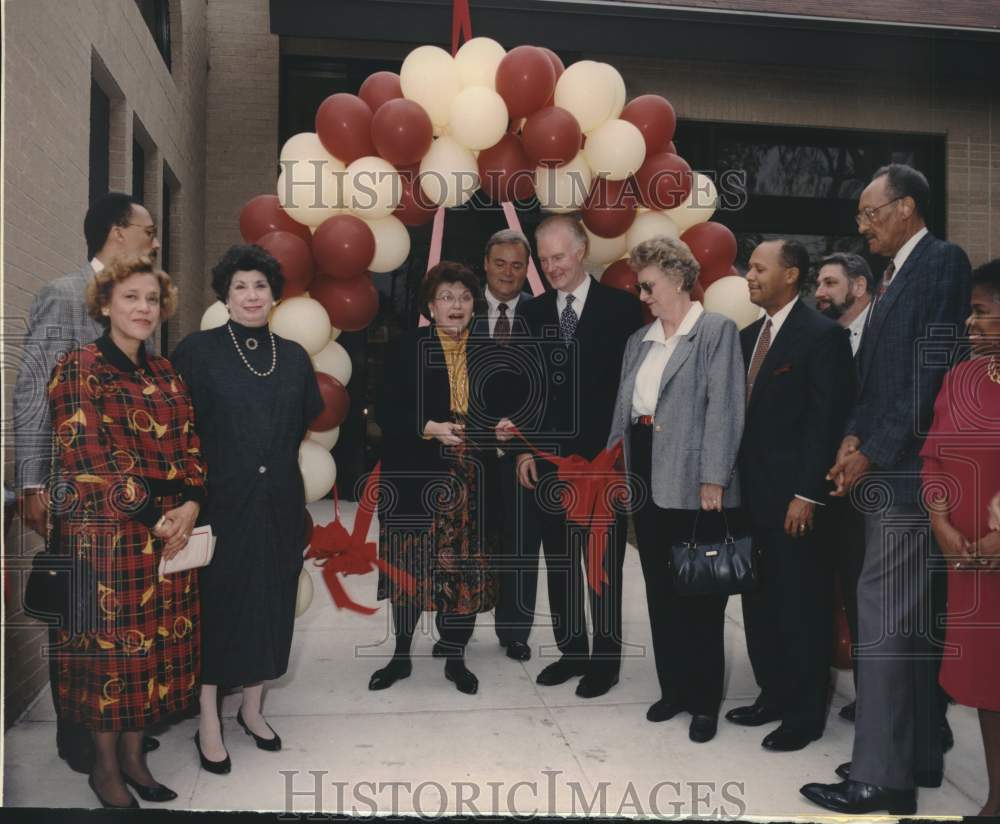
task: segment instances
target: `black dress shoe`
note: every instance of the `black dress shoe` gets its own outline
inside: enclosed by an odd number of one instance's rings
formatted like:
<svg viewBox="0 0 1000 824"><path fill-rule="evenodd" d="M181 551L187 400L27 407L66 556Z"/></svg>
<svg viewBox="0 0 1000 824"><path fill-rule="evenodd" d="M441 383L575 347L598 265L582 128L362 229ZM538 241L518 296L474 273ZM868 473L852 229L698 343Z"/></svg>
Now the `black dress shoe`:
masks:
<svg viewBox="0 0 1000 824"><path fill-rule="evenodd" d="M591 698L598 697L605 694L620 681L617 675L612 676L602 675L591 673L586 673L577 686L575 693L578 697L585 698Z"/></svg>
<svg viewBox="0 0 1000 824"><path fill-rule="evenodd" d="M444 671L446 679L454 683L458 691L469 695L476 694L478 690L478 679L465 665L463 661L459 660L450 660L446 663Z"/></svg>
<svg viewBox="0 0 1000 824"><path fill-rule="evenodd" d="M586 659L572 659L564 656L543 669L536 678L536 683L545 686L558 685L564 683L573 677L586 675L588 665Z"/></svg>
<svg viewBox="0 0 1000 824"><path fill-rule="evenodd" d="M704 743L709 741L716 736L718 721L717 716L709 715L693 715L689 729L689 737L691 741L698 743Z"/></svg>
<svg viewBox="0 0 1000 824"><path fill-rule="evenodd" d="M671 701L665 698L659 700L650 706L646 714L646 719L651 722L657 723L671 719L684 710L682 703L678 701Z"/></svg>
<svg viewBox="0 0 1000 824"><path fill-rule="evenodd" d="M801 750L821 736L808 733L781 725L765 737L762 742L762 747L768 750L778 752L789 752Z"/></svg>
<svg viewBox="0 0 1000 824"><path fill-rule="evenodd" d="M856 701L852 701L841 708L838 714L840 718L853 723L855 721L856 713Z"/></svg>
<svg viewBox="0 0 1000 824"><path fill-rule="evenodd" d="M208 759L201 750L200 743L200 733L196 733L194 739L199 756L202 768L214 774L228 774L231 770L231 759L228 753L224 760L220 761L213 761Z"/></svg>
<svg viewBox="0 0 1000 824"><path fill-rule="evenodd" d="M88 784L100 802L103 808L110 809L132 809L139 808L139 803L134 797L130 796L131 803L124 805L118 805L107 802L100 794L97 789L92 774L88 778Z"/></svg>
<svg viewBox="0 0 1000 824"><path fill-rule="evenodd" d="M374 691L386 689L390 687L399 680L409 677L412 671L412 664L409 658L393 658L388 665L374 672L369 681L368 689Z"/></svg>
<svg viewBox="0 0 1000 824"><path fill-rule="evenodd" d="M727 712L725 716L728 721L743 726L758 726L772 722L781 720L781 714L759 704L755 703L753 705L738 707Z"/></svg>
<svg viewBox="0 0 1000 824"><path fill-rule="evenodd" d="M532 654L530 647L526 643L519 641L513 641L506 645L506 656L517 661L526 661L530 659Z"/></svg>
<svg viewBox="0 0 1000 824"><path fill-rule="evenodd" d="M263 738L255 734L246 724L242 717L240 708L235 719L248 735L252 736L258 749L269 751L280 751L282 746L280 737L278 735L268 723L267 725L270 730L274 734L272 738Z"/></svg>
<svg viewBox="0 0 1000 824"><path fill-rule="evenodd" d="M824 808L837 813L854 815L885 811L892 815L913 815L917 810L915 790L892 789L850 780L835 784L809 783L799 790L807 799Z"/></svg>
<svg viewBox="0 0 1000 824"><path fill-rule="evenodd" d="M940 787L943 781L943 771L915 771L914 776L914 782L917 787L928 788L936 788ZM850 778L851 762L845 762L837 767L835 771L838 776L846 781Z"/></svg>
<svg viewBox="0 0 1000 824"><path fill-rule="evenodd" d="M177 798L177 793L171 789L161 784L151 787L139 783L135 781L122 771L122 775L123 779L127 785L133 788L142 800L150 802L168 802Z"/></svg>

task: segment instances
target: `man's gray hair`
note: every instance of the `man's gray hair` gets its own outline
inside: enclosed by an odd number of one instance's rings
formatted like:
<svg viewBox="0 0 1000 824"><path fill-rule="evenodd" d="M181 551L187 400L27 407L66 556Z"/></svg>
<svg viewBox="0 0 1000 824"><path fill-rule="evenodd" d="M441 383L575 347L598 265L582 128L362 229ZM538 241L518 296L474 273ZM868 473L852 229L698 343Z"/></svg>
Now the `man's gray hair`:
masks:
<svg viewBox="0 0 1000 824"><path fill-rule="evenodd" d="M852 253L834 253L821 260L817 268L817 272L825 266L830 265L838 265L842 267L850 282L863 277L866 284L866 290L869 295L873 295L875 286L873 274L868 263L862 256Z"/></svg>
<svg viewBox="0 0 1000 824"><path fill-rule="evenodd" d="M495 232L489 239L485 247L484 258L489 259L492 248L497 245L509 245L520 244L524 249L529 260L531 253L530 245L528 239L522 232L509 228Z"/></svg>
<svg viewBox="0 0 1000 824"><path fill-rule="evenodd" d="M571 215L565 214L556 214L545 218L538 226L535 231L536 238L540 235L559 228L563 228L568 231L578 247L584 249L584 257L589 251L589 240L581 220Z"/></svg>

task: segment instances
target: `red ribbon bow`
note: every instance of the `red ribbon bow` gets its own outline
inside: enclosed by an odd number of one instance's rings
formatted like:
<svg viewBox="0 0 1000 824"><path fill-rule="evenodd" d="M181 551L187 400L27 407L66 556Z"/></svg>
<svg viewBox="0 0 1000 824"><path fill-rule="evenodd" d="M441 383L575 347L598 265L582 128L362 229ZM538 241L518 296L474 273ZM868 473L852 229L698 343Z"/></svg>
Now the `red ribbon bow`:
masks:
<svg viewBox="0 0 1000 824"><path fill-rule="evenodd" d="M339 505L335 495L335 520L324 526L314 526L306 559L312 558L317 566L322 567L322 575L337 608L352 610L367 615L374 614L377 610L357 603L351 599L337 575L359 575L369 573L373 567L384 571L395 584L408 594L414 594L416 585L412 576L377 557L377 544L366 540L376 505L381 465L379 461L366 482L354 522L353 531L349 533L340 520Z"/></svg>
<svg viewBox="0 0 1000 824"><path fill-rule="evenodd" d="M562 490L562 503L568 520L588 528L586 565L589 585L598 595L608 579L603 566L609 529L615 518L608 489L624 484L623 474L618 467L623 451L622 440L618 441L613 447L603 449L591 462L578 455L562 457L540 451L530 444L521 432L515 426L511 432L526 444L536 456L555 465L558 478L568 484L570 488Z"/></svg>

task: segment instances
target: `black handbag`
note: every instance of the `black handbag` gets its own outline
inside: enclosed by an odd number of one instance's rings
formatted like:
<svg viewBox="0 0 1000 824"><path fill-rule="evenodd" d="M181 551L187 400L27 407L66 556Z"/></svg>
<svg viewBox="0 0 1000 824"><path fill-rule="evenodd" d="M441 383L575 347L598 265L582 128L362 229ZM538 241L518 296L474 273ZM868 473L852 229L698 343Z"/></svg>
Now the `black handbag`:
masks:
<svg viewBox="0 0 1000 824"><path fill-rule="evenodd" d="M722 514L725 526L725 539L713 542L698 542L697 529L700 511L696 515L690 540L671 546L671 561L673 592L679 595L732 595L751 591L757 584L757 563L750 536L732 537L724 510Z"/></svg>

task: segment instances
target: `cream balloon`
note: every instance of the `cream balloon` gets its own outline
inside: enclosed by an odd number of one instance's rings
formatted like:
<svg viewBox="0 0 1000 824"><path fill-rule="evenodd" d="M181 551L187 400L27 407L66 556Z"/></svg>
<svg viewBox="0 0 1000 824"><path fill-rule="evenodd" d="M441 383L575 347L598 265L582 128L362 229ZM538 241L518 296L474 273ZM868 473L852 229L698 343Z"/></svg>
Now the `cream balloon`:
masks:
<svg viewBox="0 0 1000 824"><path fill-rule="evenodd" d="M402 189L398 171L387 161L377 156L365 156L354 161L346 169L344 185L344 203L354 215L367 220L376 220L388 217L400 204Z"/></svg>
<svg viewBox="0 0 1000 824"><path fill-rule="evenodd" d="M331 326L330 340L336 340L340 335L342 331L335 327Z"/></svg>
<svg viewBox="0 0 1000 824"><path fill-rule="evenodd" d="M466 41L458 51L454 59L463 88L483 86L495 91L495 76L497 67L507 52L502 45L493 39L485 37L479 37Z"/></svg>
<svg viewBox="0 0 1000 824"><path fill-rule="evenodd" d="M420 104L427 112L434 126L443 127L448 123L451 102L461 89L461 78L455 61L449 53L437 46L423 45L411 51L404 60L400 72L400 82L404 97Z"/></svg>
<svg viewBox="0 0 1000 824"><path fill-rule="evenodd" d="M444 136L435 140L428 152L421 161L419 175L421 189L430 202L438 206L453 207L463 204L479 189L480 181L477 160L471 150L462 145L451 136Z"/></svg>
<svg viewBox="0 0 1000 824"><path fill-rule="evenodd" d="M741 330L747 327L759 318L763 310L751 302L747 282L743 276L729 275L714 281L704 291L704 310L722 314L732 319Z"/></svg>
<svg viewBox="0 0 1000 824"><path fill-rule="evenodd" d="M698 172L694 172L691 192L680 206L663 212L673 220L678 229L682 233L693 226L707 221L712 217L717 207L718 199L718 193L715 185L711 178Z"/></svg>
<svg viewBox="0 0 1000 824"><path fill-rule="evenodd" d="M276 184L276 193L282 208L292 219L313 229L329 218L342 213L342 197L343 171L336 172L324 171L324 167L298 164L291 168L291 175L282 170Z"/></svg>
<svg viewBox="0 0 1000 824"><path fill-rule="evenodd" d="M481 86L472 86L460 92L453 100L451 104L449 126L451 136L465 147L475 151L494 146L506 132L509 119L506 105L502 97L492 89Z"/></svg>
<svg viewBox="0 0 1000 824"><path fill-rule="evenodd" d="M626 234L626 249L631 250L644 241L657 236L664 236L674 240L679 240L679 233L677 228L671 220L663 212L655 211L650 211L637 215Z"/></svg>
<svg viewBox="0 0 1000 824"><path fill-rule="evenodd" d="M311 355L315 355L325 347L330 339L331 325L326 310L318 301L306 296L295 296L281 301L274 310L270 322L270 328L275 334L298 343Z"/></svg>
<svg viewBox="0 0 1000 824"><path fill-rule="evenodd" d="M645 141L641 131L632 123L618 118L607 121L588 135L584 149L587 161L595 176L604 176L611 180L623 180L636 172L644 161L646 149Z"/></svg>
<svg viewBox="0 0 1000 824"><path fill-rule="evenodd" d="M326 373L346 386L350 380L352 373L352 363L349 355L342 345L335 341L331 341L311 358L315 369L320 372Z"/></svg>
<svg viewBox="0 0 1000 824"><path fill-rule="evenodd" d="M615 94L614 101L608 115L608 119L618 119L626 103L627 94L625 82L619 71L612 65L605 63L600 63L614 88Z"/></svg>
<svg viewBox="0 0 1000 824"><path fill-rule="evenodd" d="M589 133L608 120L617 99L617 87L613 77L599 64L593 61L584 60L573 64L565 70L557 82L554 101L555 105L569 111L577 120L583 133Z"/></svg>
<svg viewBox="0 0 1000 824"><path fill-rule="evenodd" d="M589 267L602 271L610 263L622 257L627 252L626 237L625 233L613 238L605 238L594 234L584 227L588 237L588 253L584 263Z"/></svg>
<svg viewBox="0 0 1000 824"><path fill-rule="evenodd" d="M330 452L318 443L305 439L300 445L298 459L299 466L303 479L305 490L305 498L307 503L319 500L331 491L336 481L337 470L335 462Z"/></svg>
<svg viewBox="0 0 1000 824"><path fill-rule="evenodd" d="M329 430L317 432L311 430L307 430L306 440L314 442L320 445L327 451L331 451L339 439L339 435L340 427L335 427Z"/></svg>
<svg viewBox="0 0 1000 824"><path fill-rule="evenodd" d="M365 220L375 238L376 249L374 258L368 268L370 272L383 273L390 272L398 268L407 260L410 250L410 237L406 226L394 215L377 220Z"/></svg>
<svg viewBox="0 0 1000 824"><path fill-rule="evenodd" d="M308 609L313 599L314 591L314 586L308 570L304 567L300 572L298 582L295 609L295 618L301 617Z"/></svg>
<svg viewBox="0 0 1000 824"><path fill-rule="evenodd" d="M205 311L202 316L199 329L206 330L223 326L229 321L230 317L228 309L222 301L214 301Z"/></svg>
<svg viewBox="0 0 1000 824"><path fill-rule="evenodd" d="M556 167L538 167L534 172L536 196L542 209L554 212L569 212L581 209L590 190L593 176L583 152L579 152L569 163Z"/></svg>

